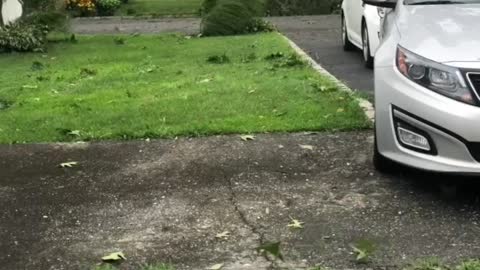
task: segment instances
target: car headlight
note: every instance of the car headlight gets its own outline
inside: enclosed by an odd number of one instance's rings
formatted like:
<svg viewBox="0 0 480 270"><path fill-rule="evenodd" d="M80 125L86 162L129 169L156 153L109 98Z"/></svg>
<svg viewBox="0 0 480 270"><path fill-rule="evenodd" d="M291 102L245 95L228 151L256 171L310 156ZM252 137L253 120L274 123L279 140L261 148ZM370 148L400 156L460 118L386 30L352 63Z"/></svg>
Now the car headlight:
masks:
<svg viewBox="0 0 480 270"><path fill-rule="evenodd" d="M462 102L470 104L476 104L472 94L459 70L457 68L444 65L427 59L413 53L399 46L397 49L396 63L398 70L409 79L422 86L443 95Z"/></svg>

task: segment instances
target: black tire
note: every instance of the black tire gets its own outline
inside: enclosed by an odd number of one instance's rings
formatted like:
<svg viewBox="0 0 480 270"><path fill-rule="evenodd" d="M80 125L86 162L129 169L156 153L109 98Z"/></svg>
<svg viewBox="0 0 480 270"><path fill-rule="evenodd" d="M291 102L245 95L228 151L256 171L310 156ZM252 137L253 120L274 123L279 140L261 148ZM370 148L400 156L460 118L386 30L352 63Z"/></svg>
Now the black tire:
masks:
<svg viewBox="0 0 480 270"><path fill-rule="evenodd" d="M344 15L342 13L342 24L341 28L342 36L342 43L344 51L351 51L355 50L356 47L352 44L348 38L348 30L346 26Z"/></svg>
<svg viewBox="0 0 480 270"><path fill-rule="evenodd" d="M374 58L371 56L370 51L370 47L368 31L367 25L364 21L362 24L362 50L364 61L365 66L370 69L373 69L374 65Z"/></svg>
<svg viewBox="0 0 480 270"><path fill-rule="evenodd" d="M376 131L375 130L374 148L373 163L376 170L382 173L390 174L394 173L398 171L398 164L397 164L391 160L385 157L379 152L378 148L376 135Z"/></svg>

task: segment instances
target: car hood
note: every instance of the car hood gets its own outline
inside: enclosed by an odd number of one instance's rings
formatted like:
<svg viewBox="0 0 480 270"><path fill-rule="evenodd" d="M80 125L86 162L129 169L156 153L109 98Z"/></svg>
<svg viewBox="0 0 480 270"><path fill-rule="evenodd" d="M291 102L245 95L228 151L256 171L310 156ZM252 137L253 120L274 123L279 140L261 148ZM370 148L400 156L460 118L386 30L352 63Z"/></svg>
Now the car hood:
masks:
<svg viewBox="0 0 480 270"><path fill-rule="evenodd" d="M434 61L443 63L448 62L480 62L480 4L458 4L456 5L439 5L405 6L397 18L397 26L400 33L400 45L408 50Z"/></svg>

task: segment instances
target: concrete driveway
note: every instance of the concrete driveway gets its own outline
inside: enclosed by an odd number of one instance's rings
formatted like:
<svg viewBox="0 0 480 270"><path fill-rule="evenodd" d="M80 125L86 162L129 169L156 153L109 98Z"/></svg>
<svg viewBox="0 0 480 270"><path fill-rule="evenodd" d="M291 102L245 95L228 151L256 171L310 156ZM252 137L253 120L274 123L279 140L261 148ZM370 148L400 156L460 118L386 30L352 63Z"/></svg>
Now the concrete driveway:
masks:
<svg viewBox="0 0 480 270"><path fill-rule="evenodd" d="M419 258L437 256L448 261L478 256L480 249L477 239L480 221L477 186L466 186L456 199L444 199L434 183L441 181L437 176L408 174L394 176L380 175L373 170L371 162L372 137L370 132L349 133L312 133L260 135L254 141L244 142L237 136L221 136L191 139L73 144L1 145L0 151L0 269L10 270L23 269L88 269L100 261L101 256L114 251L123 251L129 259L119 268L133 269L146 263L165 262L174 264L179 269L205 269L213 264L225 263L224 269L236 270L243 269L304 269L308 266L320 265L338 269L397 269ZM276 262L257 253L255 249L263 243L281 241L285 263ZM371 258L367 264L356 263L351 245L372 246ZM287 227L292 218L305 222L304 229L295 230ZM59 168L59 163L77 160L78 166L71 168ZM230 237L219 239L215 235L229 231ZM310 150L301 145L313 146ZM428 176L434 181L425 181Z"/></svg>

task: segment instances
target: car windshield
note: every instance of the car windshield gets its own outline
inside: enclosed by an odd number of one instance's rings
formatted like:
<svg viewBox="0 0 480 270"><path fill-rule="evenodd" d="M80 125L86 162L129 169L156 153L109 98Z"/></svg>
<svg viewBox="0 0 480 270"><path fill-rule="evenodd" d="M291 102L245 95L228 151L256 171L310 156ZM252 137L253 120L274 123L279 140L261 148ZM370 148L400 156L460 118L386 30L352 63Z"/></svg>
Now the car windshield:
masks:
<svg viewBox="0 0 480 270"><path fill-rule="evenodd" d="M408 5L436 5L455 4L480 4L480 0L405 0L405 4Z"/></svg>

